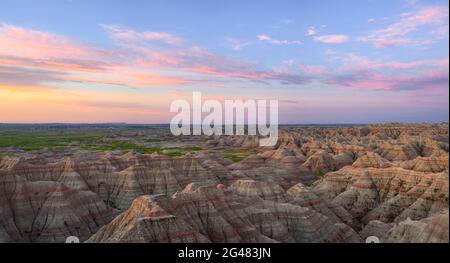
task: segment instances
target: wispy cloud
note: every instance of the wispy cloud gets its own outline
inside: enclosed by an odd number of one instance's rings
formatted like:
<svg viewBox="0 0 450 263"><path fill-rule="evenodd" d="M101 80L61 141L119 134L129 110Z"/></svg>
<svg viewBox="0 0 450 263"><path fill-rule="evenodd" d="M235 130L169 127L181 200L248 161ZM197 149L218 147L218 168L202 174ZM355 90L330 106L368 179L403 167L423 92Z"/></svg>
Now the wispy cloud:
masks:
<svg viewBox="0 0 450 263"><path fill-rule="evenodd" d="M300 67L303 72L308 75L314 75L312 76L320 75L324 74L326 71L325 67L321 65L301 65Z"/></svg>
<svg viewBox="0 0 450 263"><path fill-rule="evenodd" d="M46 32L32 30L10 25L0 24L0 68L3 72L2 77L3 85L6 80L11 84L21 84L19 82L26 82L26 84L41 87L45 84L66 81L138 86L179 85L188 82L181 78L160 75L152 72L152 69L137 69L133 66L134 56L127 51L119 48L101 47L90 44L79 43L66 37Z"/></svg>
<svg viewBox="0 0 450 263"><path fill-rule="evenodd" d="M267 35L263 34L257 36L258 40L265 42L269 44L276 45L289 45L298 44L302 44L302 41L298 40L283 40L275 39Z"/></svg>
<svg viewBox="0 0 450 263"><path fill-rule="evenodd" d="M0 66L30 67L42 69L60 70L67 70L81 72L89 72L102 70L109 64L114 62L112 60L106 63L104 59L114 54L113 50L108 50L92 45L82 44L65 37L46 32L32 30L6 24L0 24Z"/></svg>
<svg viewBox="0 0 450 263"><path fill-rule="evenodd" d="M312 26L308 28L306 34L308 36L313 36L317 34L317 31L315 27L313 26Z"/></svg>
<svg viewBox="0 0 450 263"><path fill-rule="evenodd" d="M413 45L420 45L433 43L435 40L428 34L422 34L428 38L417 39L411 36L412 33L426 26L432 26L436 28L434 30L445 30L445 24L448 27L448 7L439 6L437 7L429 7L421 8L413 12L403 13L399 16L397 21L383 28L376 30L365 36L359 38L360 41L369 42L376 48L385 48L393 46L412 44Z"/></svg>
<svg viewBox="0 0 450 263"><path fill-rule="evenodd" d="M180 45L183 43L183 39L175 36L169 33L163 32L145 31L141 32L130 29L120 25L101 24L99 25L108 32L112 39L124 42L132 42L130 43L137 42L162 43L170 45Z"/></svg>
<svg viewBox="0 0 450 263"><path fill-rule="evenodd" d="M168 33L144 31L142 32L115 25L102 25L113 41L113 47L98 46L78 42L62 36L46 32L27 29L20 27L2 24L0 28L0 69L2 69L2 81L17 85L24 85L40 87L51 84L69 82L114 85L130 87L164 87L177 86L202 81L208 81L208 77L221 78L225 80L242 79L254 81L265 81L269 80L278 81L283 84L297 84L309 81L308 77L294 73L279 72L246 60L233 59L210 52L201 47L188 45L187 41ZM269 42L282 45L287 44L299 44L299 41L270 40ZM234 48L239 49L251 44L246 42L234 42ZM43 71L40 75L28 69L33 69ZM21 52L17 52L19 46ZM21 81L27 83L17 83Z"/></svg>
<svg viewBox="0 0 450 263"><path fill-rule="evenodd" d="M73 82L116 85L132 87L165 87L178 86L201 81L208 81L208 78L221 78L225 81L236 79L255 81L277 81L282 84L293 84L302 85L314 81L356 88L393 90L404 89L423 89L448 84L448 58L433 60L418 60L406 62L390 61L372 61L366 58L352 54L342 58L335 54L335 62L343 64L337 71L328 71L324 65L298 65L291 59L284 61L281 67L264 67L255 62L230 58L216 54L200 47L185 45L186 41L165 40L163 47L143 44L138 36L145 35L144 32L134 31L132 38L114 35L111 36L115 44L112 48L80 43L59 35L2 24L0 28L0 85L11 87L31 87L42 88L55 87L55 83ZM314 36L314 40L326 43L342 43L349 40L345 35L322 35ZM259 39L271 44L278 45L298 44L298 41L278 40L260 34ZM162 41L161 38L146 37L144 41ZM427 16L419 16L420 21L431 19ZM17 52L11 45L21 47L21 52ZM239 49L247 43L239 43ZM137 41L130 41L137 37Z"/></svg>
<svg viewBox="0 0 450 263"><path fill-rule="evenodd" d="M363 73L359 72L358 74L339 75L328 80L328 83L349 87L361 89L371 89L394 90L420 90L435 87L443 87L448 86L449 78L448 73L444 72L430 72L417 76L392 76L368 72Z"/></svg>
<svg viewBox="0 0 450 263"><path fill-rule="evenodd" d="M239 39L231 38L226 38L226 42L228 47L229 47L233 50L237 51L241 50L246 47L250 46L254 43L253 42L240 40Z"/></svg>
<svg viewBox="0 0 450 263"><path fill-rule="evenodd" d="M92 47L78 43L68 38L46 32L37 31L2 23L0 23L0 37L2 41L0 43L0 53L36 59L55 58L65 57L78 58L85 58L91 56L97 56L98 50L96 50Z"/></svg>
<svg viewBox="0 0 450 263"><path fill-rule="evenodd" d="M63 73L53 71L32 69L27 68L9 67L0 66L0 87L7 87L9 91L13 89L18 90L28 90L33 89L36 91L42 89L47 90L52 89L50 85L48 85L49 82L58 81L65 77Z"/></svg>
<svg viewBox="0 0 450 263"><path fill-rule="evenodd" d="M391 61L387 62L379 61L372 61L365 57L354 54L349 54L341 60L342 65L336 72L327 74L323 79L326 83L360 89L398 90L422 90L447 87L449 80L449 62L448 58L435 60L419 60L407 62L403 62Z"/></svg>
<svg viewBox="0 0 450 263"><path fill-rule="evenodd" d="M283 59L282 64L287 66L290 67L294 65L295 61L292 59L286 59L288 60L284 60Z"/></svg>
<svg viewBox="0 0 450 263"><path fill-rule="evenodd" d="M349 37L345 35L337 34L332 34L328 35L323 35L314 37L314 40L318 42L330 44L339 44L347 42L349 39Z"/></svg>

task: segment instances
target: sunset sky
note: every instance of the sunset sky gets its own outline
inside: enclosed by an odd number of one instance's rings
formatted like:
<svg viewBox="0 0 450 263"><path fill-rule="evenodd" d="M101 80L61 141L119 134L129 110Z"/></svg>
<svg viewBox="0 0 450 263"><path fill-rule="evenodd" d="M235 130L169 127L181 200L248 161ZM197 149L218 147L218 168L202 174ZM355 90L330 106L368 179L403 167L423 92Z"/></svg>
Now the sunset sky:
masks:
<svg viewBox="0 0 450 263"><path fill-rule="evenodd" d="M167 123L173 115L168 108L174 99L190 99L193 91L202 91L204 98L227 99L279 99L280 123L366 123L392 121L421 122L448 121L449 46L448 1L401 0L283 1L196 1L54 0L29 1L19 0L1 0L0 11L0 122L22 122L27 123L50 122L91 122Z"/></svg>

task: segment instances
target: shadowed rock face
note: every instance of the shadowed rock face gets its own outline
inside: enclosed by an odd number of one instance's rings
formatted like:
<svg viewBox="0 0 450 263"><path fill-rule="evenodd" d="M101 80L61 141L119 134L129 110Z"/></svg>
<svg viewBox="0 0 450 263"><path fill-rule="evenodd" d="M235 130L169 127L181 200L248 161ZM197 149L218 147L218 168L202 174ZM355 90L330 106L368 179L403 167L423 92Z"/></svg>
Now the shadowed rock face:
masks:
<svg viewBox="0 0 450 263"><path fill-rule="evenodd" d="M28 153L16 156L0 156L0 242L63 242L67 236L75 235L88 242L363 242L368 236L375 235L385 242L448 242L448 125L417 124L413 125L388 124L359 127L333 128L309 128L289 127L281 129L279 143L272 148L258 147L258 138L251 136L223 136L197 137L198 143L204 149L198 153L177 157L163 157L157 154L148 154L108 152L93 153L81 152L70 157L52 158L51 149L48 155ZM239 157L232 160L225 158L231 154Z"/></svg>
<svg viewBox="0 0 450 263"><path fill-rule="evenodd" d="M5 242L9 241L22 242L63 242L67 236L75 235L85 239L97 231L99 227L112 220L116 213L112 208L108 207L98 195L91 191L82 189L73 189L60 182L52 181L40 181L32 182L13 174L0 173L0 214L1 228L0 235Z"/></svg>

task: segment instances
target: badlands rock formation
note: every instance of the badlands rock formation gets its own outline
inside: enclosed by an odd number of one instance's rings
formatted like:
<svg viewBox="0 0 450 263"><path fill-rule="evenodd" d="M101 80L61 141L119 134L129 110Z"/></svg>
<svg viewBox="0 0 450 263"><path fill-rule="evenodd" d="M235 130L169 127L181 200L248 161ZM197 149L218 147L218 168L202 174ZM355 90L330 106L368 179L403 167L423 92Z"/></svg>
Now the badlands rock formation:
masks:
<svg viewBox="0 0 450 263"><path fill-rule="evenodd" d="M280 131L280 138L275 148L258 147L258 138L253 136L216 136L195 138L197 145L202 147L203 151L178 157L165 157L155 154L79 151L69 157L54 155L50 149L45 152L8 155L0 155L0 242L63 242L67 236L74 235L87 242L363 242L369 236L375 235L385 242L448 242L448 198L449 194L448 157L449 141L448 124L391 124L355 127L283 127ZM133 140L145 139L147 132L133 134ZM240 154L241 158L229 159L230 154ZM192 138L180 138L181 142L192 142Z"/></svg>
<svg viewBox="0 0 450 263"><path fill-rule="evenodd" d="M100 229L88 242L356 242L360 241L358 234L346 225L332 222L326 217L310 209L290 204L263 200L250 191L245 191L248 185L239 183L234 189L242 188L247 195L237 196L223 185L202 186L195 184L190 184L182 191L176 193L170 197L162 195L142 196L135 200L130 208L106 226Z"/></svg>

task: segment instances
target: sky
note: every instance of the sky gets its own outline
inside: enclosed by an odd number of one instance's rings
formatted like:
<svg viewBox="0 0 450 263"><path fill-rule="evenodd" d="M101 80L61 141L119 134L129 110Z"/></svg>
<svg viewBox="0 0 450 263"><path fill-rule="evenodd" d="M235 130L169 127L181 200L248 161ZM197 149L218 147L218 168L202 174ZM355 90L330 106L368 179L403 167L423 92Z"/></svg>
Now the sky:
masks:
<svg viewBox="0 0 450 263"><path fill-rule="evenodd" d="M410 122L432 122L449 121L449 9L447 0L357 0L327 1L297 0L293 1L237 0L218 1L194 0L163 1L75 0L2 0L0 11L0 123L34 123L53 122L76 123L116 122L139 123L168 123L174 114L169 111L171 102L178 99L192 100L192 91L201 91L204 100L209 99L279 99L279 120L281 124L308 123L374 123L395 121Z"/></svg>

